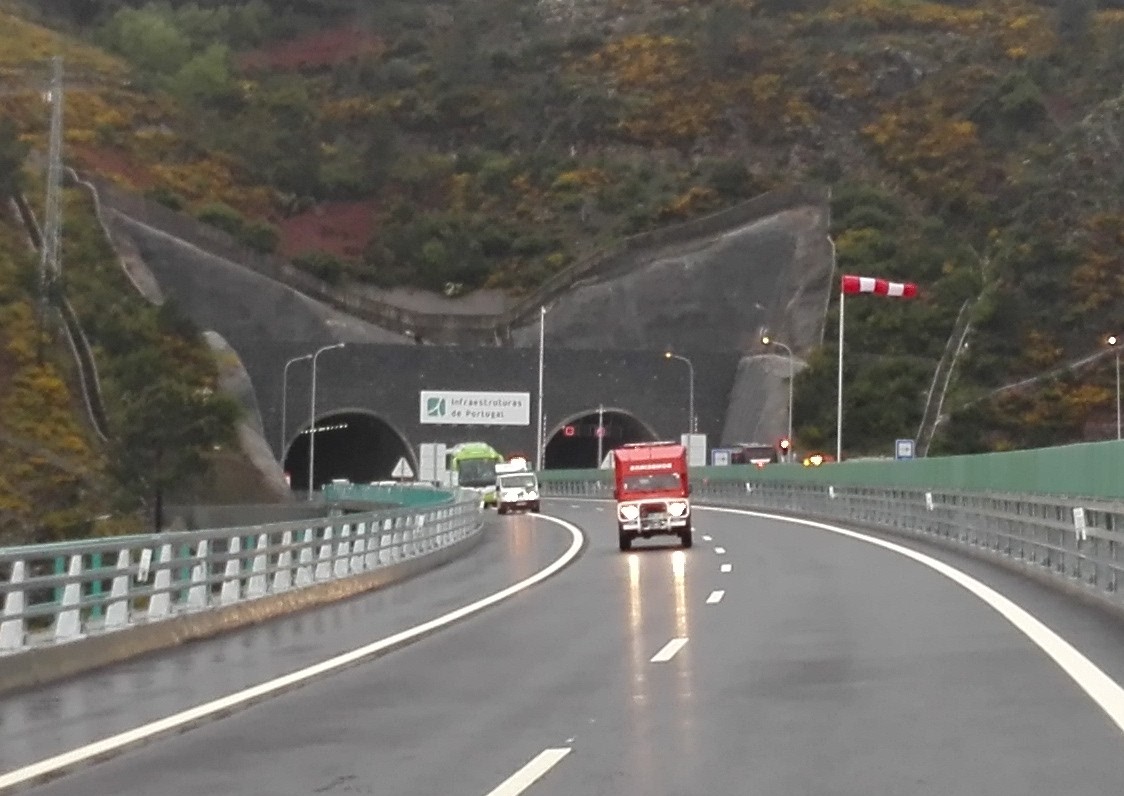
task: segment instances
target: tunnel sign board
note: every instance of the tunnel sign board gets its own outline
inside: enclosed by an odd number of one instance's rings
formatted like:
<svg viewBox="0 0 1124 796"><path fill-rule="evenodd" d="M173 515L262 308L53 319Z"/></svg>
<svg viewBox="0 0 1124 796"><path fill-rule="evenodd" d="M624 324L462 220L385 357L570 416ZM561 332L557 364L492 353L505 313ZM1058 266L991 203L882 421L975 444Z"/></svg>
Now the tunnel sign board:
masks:
<svg viewBox="0 0 1124 796"><path fill-rule="evenodd" d="M462 425L491 425L530 426L530 392L479 392L422 390L420 394L420 424Z"/></svg>

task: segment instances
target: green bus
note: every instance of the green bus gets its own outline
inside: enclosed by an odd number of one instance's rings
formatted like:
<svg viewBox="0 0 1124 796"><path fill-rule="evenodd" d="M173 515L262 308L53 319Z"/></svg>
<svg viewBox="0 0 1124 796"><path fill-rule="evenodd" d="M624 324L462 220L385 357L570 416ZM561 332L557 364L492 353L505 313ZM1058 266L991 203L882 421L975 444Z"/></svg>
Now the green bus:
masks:
<svg viewBox="0 0 1124 796"><path fill-rule="evenodd" d="M456 473L458 486L476 489L482 491L484 504L488 506L495 506L497 501L496 486L496 464L505 461L505 457L491 446L483 442L466 442L454 446L447 454L447 469Z"/></svg>

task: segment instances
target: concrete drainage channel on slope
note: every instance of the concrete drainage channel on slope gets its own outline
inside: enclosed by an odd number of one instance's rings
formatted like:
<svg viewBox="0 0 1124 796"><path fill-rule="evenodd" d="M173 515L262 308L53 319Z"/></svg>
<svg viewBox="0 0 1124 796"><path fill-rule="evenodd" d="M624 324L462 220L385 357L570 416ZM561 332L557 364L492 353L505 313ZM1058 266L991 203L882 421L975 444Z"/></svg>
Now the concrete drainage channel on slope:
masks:
<svg viewBox="0 0 1124 796"><path fill-rule="evenodd" d="M371 487L370 501L399 503L396 507L346 514L335 508L329 516L256 526L85 540L25 547L0 548L0 693L34 686L143 654L374 589L435 567L467 551L481 539L482 508L477 494L465 491L445 492L424 487L390 491ZM354 490L342 498L353 502L364 497Z"/></svg>

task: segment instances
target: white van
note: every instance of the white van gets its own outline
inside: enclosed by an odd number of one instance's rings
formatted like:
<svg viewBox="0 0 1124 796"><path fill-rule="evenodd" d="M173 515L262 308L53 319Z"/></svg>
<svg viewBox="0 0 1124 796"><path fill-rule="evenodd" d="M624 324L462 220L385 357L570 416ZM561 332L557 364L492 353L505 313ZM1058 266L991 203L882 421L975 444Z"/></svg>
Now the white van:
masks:
<svg viewBox="0 0 1124 796"><path fill-rule="evenodd" d="M539 485L535 473L526 469L504 472L504 465L497 465L497 481L496 485L497 501L497 512L502 515L514 510L527 510L533 513L539 513L540 509Z"/></svg>

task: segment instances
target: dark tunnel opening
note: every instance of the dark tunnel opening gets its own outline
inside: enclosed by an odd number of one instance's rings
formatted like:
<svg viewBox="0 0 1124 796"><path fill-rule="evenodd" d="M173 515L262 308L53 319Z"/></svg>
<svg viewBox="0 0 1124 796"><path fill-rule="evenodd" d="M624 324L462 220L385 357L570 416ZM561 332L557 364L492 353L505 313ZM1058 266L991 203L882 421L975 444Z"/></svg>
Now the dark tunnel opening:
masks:
<svg viewBox="0 0 1124 796"><path fill-rule="evenodd" d="M317 489L334 479L346 479L352 483L365 483L390 479L399 460L405 458L412 472L416 475L417 465L414 455L405 441L388 423L374 415L357 412L341 412L321 417L316 422L314 485ZM306 427L290 445L284 460L284 468L295 491L307 491L310 450L308 429Z"/></svg>
<svg viewBox="0 0 1124 796"><path fill-rule="evenodd" d="M602 432L599 461L598 431L600 414L595 410L572 418L555 430L547 442L544 452L543 469L577 469L596 468L612 449L628 443L651 441L657 438L651 429L631 414L617 410L605 410L601 419Z"/></svg>

